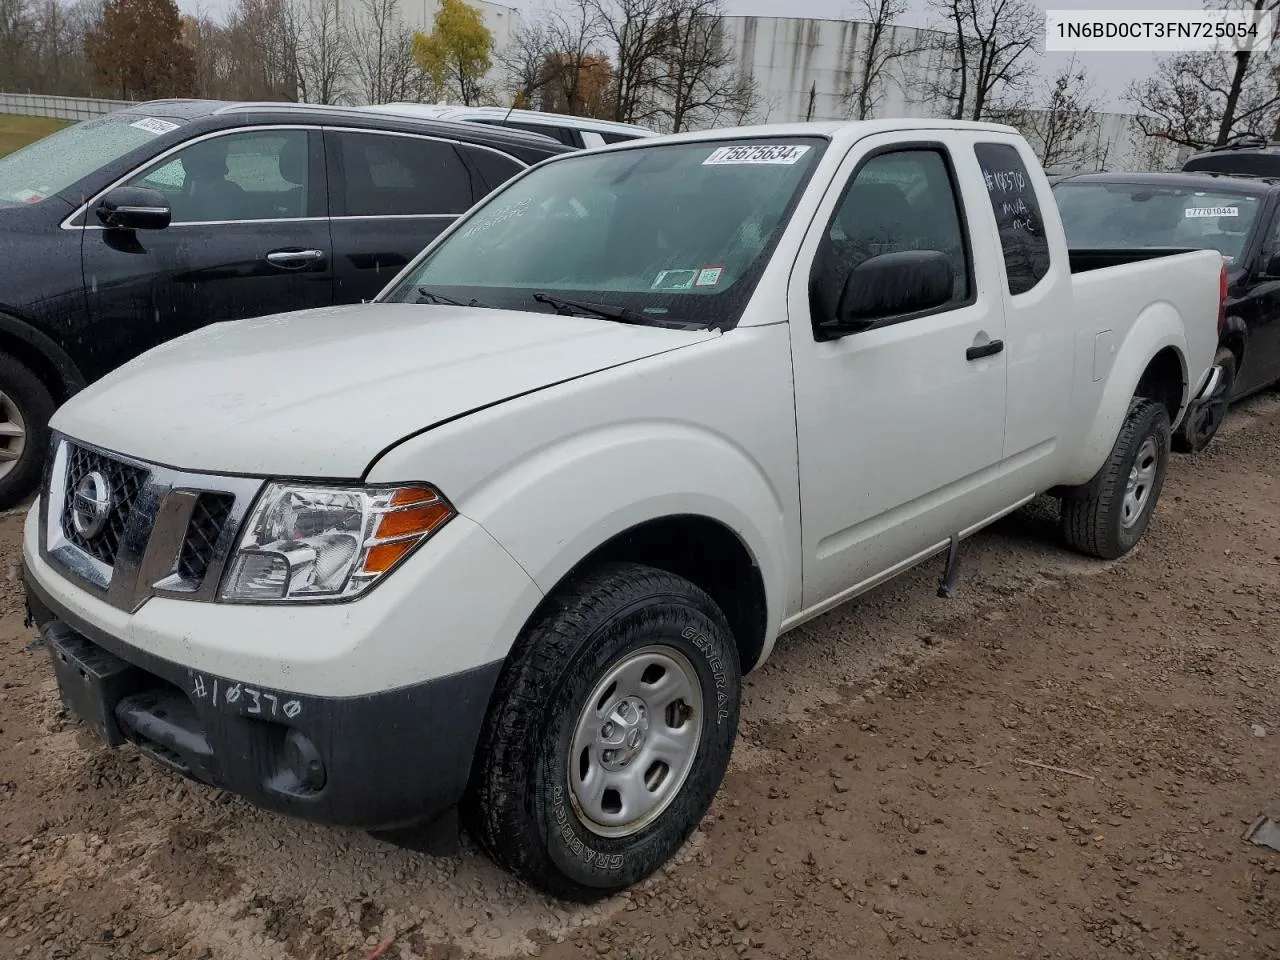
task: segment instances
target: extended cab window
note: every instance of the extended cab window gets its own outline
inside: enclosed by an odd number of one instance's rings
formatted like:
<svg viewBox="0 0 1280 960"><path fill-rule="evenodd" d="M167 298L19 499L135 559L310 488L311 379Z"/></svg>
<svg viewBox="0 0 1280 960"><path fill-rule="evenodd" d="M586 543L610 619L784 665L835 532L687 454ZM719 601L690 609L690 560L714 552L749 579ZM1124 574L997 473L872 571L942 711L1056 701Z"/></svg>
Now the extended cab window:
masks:
<svg viewBox="0 0 1280 960"><path fill-rule="evenodd" d="M997 224L1006 270L1008 289L1012 296L1032 290L1048 272L1050 267L1050 252L1042 214L1035 192L1035 186L1016 148L1009 144L981 143L975 145L975 154L980 165Z"/></svg>
<svg viewBox="0 0 1280 960"><path fill-rule="evenodd" d="M881 255L916 250L938 251L947 255L955 275L951 299L939 309L948 309L969 300L971 285L968 251L957 195L947 161L938 149L914 148L874 155L859 168L842 198L816 256L812 278L811 296L815 324L834 316L848 274L868 260Z"/></svg>
<svg viewBox="0 0 1280 960"><path fill-rule="evenodd" d="M340 212L348 216L428 215L459 214L473 203L471 177L451 143L414 137L377 134L342 133L338 135L343 173L339 186L345 190L345 209Z"/></svg>
<svg viewBox="0 0 1280 960"><path fill-rule="evenodd" d="M306 130L261 130L215 137L193 143L131 179L130 185L152 188L164 194L171 205L173 223L283 219L301 218L314 215L309 209L309 150Z"/></svg>

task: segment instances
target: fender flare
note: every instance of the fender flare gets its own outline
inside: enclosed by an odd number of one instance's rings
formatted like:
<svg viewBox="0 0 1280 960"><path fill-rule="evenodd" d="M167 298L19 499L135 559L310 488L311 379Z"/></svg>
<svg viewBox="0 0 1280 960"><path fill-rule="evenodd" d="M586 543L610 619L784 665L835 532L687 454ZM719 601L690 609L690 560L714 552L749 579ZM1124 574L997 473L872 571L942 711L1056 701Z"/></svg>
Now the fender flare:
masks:
<svg viewBox="0 0 1280 960"><path fill-rule="evenodd" d="M1156 303L1148 307L1137 319L1124 340L1114 361L1092 422L1085 433L1076 469L1065 480L1066 486L1087 483L1103 465L1110 454L1143 374L1152 361L1162 350L1173 348L1180 366L1182 382L1181 399L1177 417L1171 418L1175 427L1185 414L1193 388L1187 368L1187 345L1180 316L1170 304Z"/></svg>
<svg viewBox="0 0 1280 960"><path fill-rule="evenodd" d="M765 593L765 656L779 630L791 576L800 557L791 555L783 496L749 453L725 436L686 423L642 420L590 429L560 439L518 459L453 500L460 513L483 528L513 557L543 593L552 591L578 565L604 544L647 522L687 515L714 521L736 535L759 572Z"/></svg>
<svg viewBox="0 0 1280 960"><path fill-rule="evenodd" d="M19 319L8 313L0 312L0 335L7 335L21 341L45 360L56 376L68 397L87 386L86 378L74 360L51 338L26 321ZM1 351L4 343L0 343Z"/></svg>

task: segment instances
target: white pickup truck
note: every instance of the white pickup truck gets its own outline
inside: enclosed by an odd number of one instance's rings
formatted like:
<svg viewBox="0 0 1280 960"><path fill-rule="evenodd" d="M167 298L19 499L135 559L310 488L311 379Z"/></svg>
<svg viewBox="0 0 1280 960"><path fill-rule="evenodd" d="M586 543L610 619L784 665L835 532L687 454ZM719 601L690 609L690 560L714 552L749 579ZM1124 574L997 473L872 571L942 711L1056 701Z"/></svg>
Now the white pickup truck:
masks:
<svg viewBox="0 0 1280 960"><path fill-rule="evenodd" d="M24 562L29 606L51 656L64 702L112 745L128 741L173 769L288 814L410 838L460 814L490 855L544 892L578 898L618 891L653 872L689 837L717 793L735 740L743 673L762 664L780 634L944 550L952 588L958 541L1048 490L1061 497L1065 540L1088 554L1116 559L1136 544L1154 511L1169 457L1170 428L1211 385L1223 262L1214 251L1156 257L1068 251L1048 183L1026 143L1007 126L899 120L748 128L666 137L556 158L518 177L456 223L369 304L214 325L156 348L80 393L59 410L42 496L26 520Z"/></svg>

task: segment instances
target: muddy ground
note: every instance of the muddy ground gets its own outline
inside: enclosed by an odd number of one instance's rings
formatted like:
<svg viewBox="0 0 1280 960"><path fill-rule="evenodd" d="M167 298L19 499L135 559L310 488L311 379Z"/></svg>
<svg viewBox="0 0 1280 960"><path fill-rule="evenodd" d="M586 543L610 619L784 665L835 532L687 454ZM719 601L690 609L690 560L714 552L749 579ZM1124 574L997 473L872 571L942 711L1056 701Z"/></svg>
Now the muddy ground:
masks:
<svg viewBox="0 0 1280 960"><path fill-rule="evenodd" d="M541 957L1034 958L1272 958L1280 956L1280 856L1241 837L1259 813L1280 814L1280 399L1272 394L1245 405L1205 455L1176 458L1153 527L1136 552L1115 565L1086 561L1060 548L1043 504L974 539L965 555L962 594L951 602L935 598L935 563L784 638L771 662L749 680L742 732L729 777L707 819L678 861L631 893L593 907L568 906L536 896L469 850L457 859L431 859L392 848L359 833L331 830L260 812L227 795L183 781L126 750L108 751L62 713L44 654L29 651L15 574L20 517L0 518L0 548L11 577L0 585L0 957L362 960L394 937L384 958Z"/></svg>

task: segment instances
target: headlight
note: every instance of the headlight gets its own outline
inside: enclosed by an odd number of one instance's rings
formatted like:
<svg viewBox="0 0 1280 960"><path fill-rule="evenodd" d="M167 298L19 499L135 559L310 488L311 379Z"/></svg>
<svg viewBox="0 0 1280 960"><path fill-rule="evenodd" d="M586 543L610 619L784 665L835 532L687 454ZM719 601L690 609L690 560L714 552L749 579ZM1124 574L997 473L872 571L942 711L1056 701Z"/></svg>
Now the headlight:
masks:
<svg viewBox="0 0 1280 960"><path fill-rule="evenodd" d="M248 520L219 595L225 600L262 602L328 600L356 597L396 566L416 546L447 522L455 513L443 496L429 486L418 485L389 488L350 488L270 483L264 490Z"/></svg>

